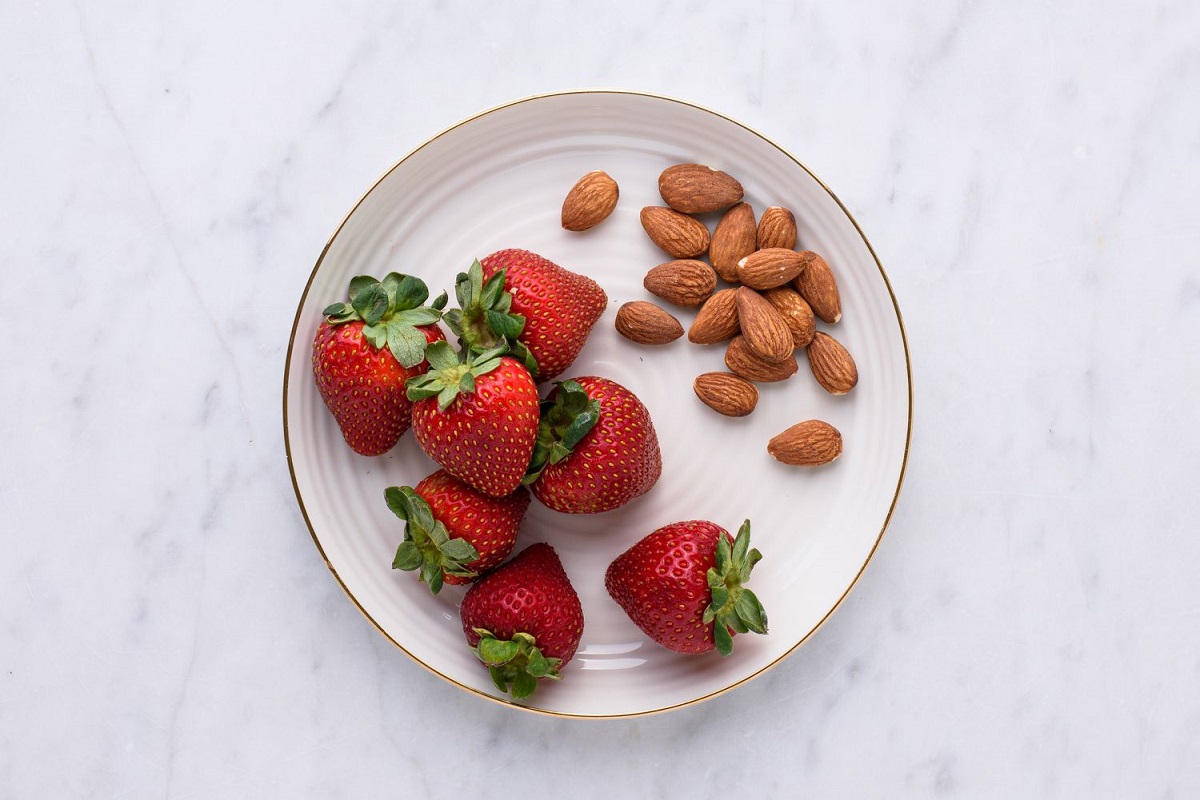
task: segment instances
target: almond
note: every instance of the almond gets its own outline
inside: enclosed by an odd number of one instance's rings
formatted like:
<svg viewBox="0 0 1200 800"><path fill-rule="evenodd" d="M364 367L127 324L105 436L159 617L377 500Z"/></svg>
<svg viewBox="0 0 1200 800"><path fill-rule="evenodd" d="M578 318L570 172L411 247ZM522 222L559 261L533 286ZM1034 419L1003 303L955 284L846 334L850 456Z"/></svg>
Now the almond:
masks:
<svg viewBox="0 0 1200 800"><path fill-rule="evenodd" d="M623 336L639 344L658 345L670 343L683 336L683 327L676 318L655 304L645 301L632 301L624 304L618 309L615 320L616 330Z"/></svg>
<svg viewBox="0 0 1200 800"><path fill-rule="evenodd" d="M702 374L695 379L693 387L697 397L706 405L724 416L741 417L750 414L758 404L758 389L754 384L734 374L725 372L711 372Z"/></svg>
<svg viewBox="0 0 1200 800"><path fill-rule="evenodd" d="M589 172L579 179L566 196L562 206L561 217L562 228L572 231L583 231L591 228L603 221L611 214L617 203L619 195L619 186L606 172L597 170Z"/></svg>
<svg viewBox="0 0 1200 800"><path fill-rule="evenodd" d="M643 282L644 287L653 294L677 305L684 306L698 306L704 303L713 293L716 287L717 277L712 267L702 261L687 259L680 259L658 265L650 270L646 275Z"/></svg>
<svg viewBox="0 0 1200 800"><path fill-rule="evenodd" d="M831 269L825 260L815 252L805 251L801 253L807 264L802 272L793 280L793 286L809 303L817 317L829 324L837 323L842 316L839 291Z"/></svg>
<svg viewBox="0 0 1200 800"><path fill-rule="evenodd" d="M777 435L770 440L767 447L769 454L784 464L797 466L817 466L829 463L841 456L843 444L840 432L830 424L820 420L813 419L796 424Z"/></svg>
<svg viewBox="0 0 1200 800"><path fill-rule="evenodd" d="M757 227L757 249L782 248L791 250L795 248L797 241L797 229L794 215L788 209L778 206L773 206L764 210Z"/></svg>
<svg viewBox="0 0 1200 800"><path fill-rule="evenodd" d="M797 349L803 349L809 345L815 333L815 323L814 314L810 306L799 293L788 287L777 287L765 290L762 294L781 315L784 319L792 333L794 345Z"/></svg>
<svg viewBox="0 0 1200 800"><path fill-rule="evenodd" d="M798 252L783 248L769 248L756 251L741 259L736 266L736 278L743 284L755 289L769 289L787 284L799 276L806 267L807 260Z"/></svg>
<svg viewBox="0 0 1200 800"><path fill-rule="evenodd" d="M670 208L658 206L649 206L642 209L640 216L641 223L647 234L656 245L676 259L693 258L704 254L709 247L710 235L706 226L698 220Z"/></svg>
<svg viewBox="0 0 1200 800"><path fill-rule="evenodd" d="M667 205L680 212L687 214L698 214L726 209L741 200L744 195L743 187L736 179L725 173L700 164L679 164L667 168L660 175L658 183L660 194Z"/></svg>
<svg viewBox="0 0 1200 800"><path fill-rule="evenodd" d="M828 334L818 331L806 350L811 371L818 383L829 392L836 395L846 394L857 385L858 377L856 365L850 354L842 344Z"/></svg>
<svg viewBox="0 0 1200 800"><path fill-rule="evenodd" d="M794 339L790 328L783 317L768 300L754 290L744 286L735 289L735 301L741 334L752 351L764 361L774 363L791 357L794 349Z"/></svg>
<svg viewBox="0 0 1200 800"><path fill-rule="evenodd" d="M784 381L798 371L798 365L794 356L773 363L762 360L748 345L744 337L739 335L731 340L725 354L725 364L730 371L746 379L758 383Z"/></svg>
<svg viewBox="0 0 1200 800"><path fill-rule="evenodd" d="M688 340L696 344L712 344L729 340L738 334L740 330L737 314L735 297L736 289L726 288L714 293L701 307L688 331Z"/></svg>
<svg viewBox="0 0 1200 800"><path fill-rule="evenodd" d="M748 203L738 202L726 211L712 233L709 251L710 260L713 267L723 280L732 283L737 282L736 266L741 259L754 252L756 248L757 234L753 209Z"/></svg>

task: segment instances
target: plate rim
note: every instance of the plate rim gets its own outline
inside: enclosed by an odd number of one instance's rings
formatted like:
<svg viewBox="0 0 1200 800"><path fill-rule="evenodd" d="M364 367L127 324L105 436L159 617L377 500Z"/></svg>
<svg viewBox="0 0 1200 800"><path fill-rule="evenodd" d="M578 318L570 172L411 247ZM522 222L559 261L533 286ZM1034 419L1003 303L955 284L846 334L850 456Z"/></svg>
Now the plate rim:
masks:
<svg viewBox="0 0 1200 800"><path fill-rule="evenodd" d="M282 419L286 460L295 497L309 534L327 568L343 592L378 632L413 661L431 673L457 687L501 706L548 717L578 719L629 719L659 714L695 705L727 693L775 668L802 647L836 612L859 582L876 553L890 525L903 488L912 440L914 409L913 373L910 348L902 314L891 282L874 248L854 216L831 188L791 152L755 128L728 115L691 101L655 92L616 88L580 88L536 93L491 106L447 126L413 147L381 174L362 194L346 213L327 239L309 274L297 304L285 356L282 389ZM394 171L420 151L449 133L499 111L539 100L575 95L621 95L675 103L722 119L761 139L809 175L836 204L852 225L868 251L882 279L895 314L904 355L907 396L907 416L904 447L894 493L878 533L863 562L836 601L808 632L779 656L752 673L719 689L685 701L637 711L607 714L568 712L529 706L493 696L448 676L416 656L388 633L352 593L329 558L313 526L297 479L289 428L289 393L292 361L301 315L316 276L335 240L365 201Z"/></svg>

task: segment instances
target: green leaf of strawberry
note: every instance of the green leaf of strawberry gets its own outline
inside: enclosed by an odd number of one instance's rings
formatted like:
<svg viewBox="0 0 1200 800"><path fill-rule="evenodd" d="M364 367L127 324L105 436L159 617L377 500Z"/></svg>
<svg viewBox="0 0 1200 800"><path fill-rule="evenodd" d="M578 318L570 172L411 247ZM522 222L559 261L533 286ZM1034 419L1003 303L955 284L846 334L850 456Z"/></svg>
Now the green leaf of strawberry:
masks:
<svg viewBox="0 0 1200 800"><path fill-rule="evenodd" d="M364 322L362 334L375 348L389 350L403 368L412 368L423 361L427 338L418 328L435 324L442 318L441 310L447 301L444 293L428 306L423 305L429 297L428 287L420 278L391 272L381 280L368 276L357 276L351 279L348 292L349 302L336 303L327 307L323 312L329 324L338 325L356 321Z"/></svg>
<svg viewBox="0 0 1200 800"><path fill-rule="evenodd" d="M512 294L504 290L505 274L503 270L494 273L485 282L482 264L476 259L467 272L457 275L454 292L460 308L446 312L444 316L446 323L459 338L465 350L476 353L483 352L507 343L509 354L523 363L534 374L538 366L529 349L518 340L525 327L526 317L511 312Z"/></svg>
<svg viewBox="0 0 1200 800"><path fill-rule="evenodd" d="M600 403L598 399L590 398L583 386L572 380L558 382L558 389L551 398L541 404L539 430L530 466L523 481L527 485L535 482L548 464L557 464L570 455L583 438L596 424L600 416Z"/></svg>
<svg viewBox="0 0 1200 800"><path fill-rule="evenodd" d="M702 618L704 622L714 624L713 634L718 651L727 656L732 650L732 637L729 632L766 634L767 630L766 613L756 595L742 584L747 581L754 566L762 557L758 550L750 548L750 523L747 519L742 525L731 547L727 538L723 536L718 539L714 567L707 571L706 580L711 590L711 602L704 610Z"/></svg>
<svg viewBox="0 0 1200 800"><path fill-rule="evenodd" d="M393 487L385 489L385 501L396 516L406 522L404 541L398 546L392 568L410 571L419 570L421 580L427 583L432 593L437 594L442 587L445 576L472 578L477 575L467 565L480 557L474 545L461 538L451 538L444 524L435 518L427 502L410 487Z"/></svg>

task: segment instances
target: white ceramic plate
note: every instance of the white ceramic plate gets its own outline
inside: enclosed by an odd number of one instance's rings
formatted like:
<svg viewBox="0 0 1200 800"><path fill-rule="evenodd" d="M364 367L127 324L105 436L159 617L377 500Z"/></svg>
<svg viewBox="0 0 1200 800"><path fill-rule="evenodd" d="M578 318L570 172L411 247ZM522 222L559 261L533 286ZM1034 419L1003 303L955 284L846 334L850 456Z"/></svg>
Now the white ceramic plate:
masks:
<svg viewBox="0 0 1200 800"><path fill-rule="evenodd" d="M465 689L504 702L465 645L457 614L464 588L447 586L436 598L411 574L389 568L403 530L382 501L385 486L413 484L435 469L409 433L388 455L364 459L347 448L310 379L310 345L324 306L343 298L350 277L398 271L421 276L436 295L476 258L506 247L527 248L597 280L609 294L609 306L569 376L604 375L636 391L651 411L663 450L663 478L649 494L618 511L592 516L560 515L533 502L517 547L543 540L555 546L583 603L586 627L578 654L559 683L545 682L522 707L553 714L589 717L627 716L666 710L709 698L755 677L795 650L824 622L860 576L886 528L902 482L911 427L910 367L900 315L885 274L861 231L835 196L796 159L760 135L722 115L676 100L628 92L587 91L538 96L484 112L435 136L388 171L351 210L316 263L297 310L283 383L285 437L296 494L317 546L346 593L380 631L420 664ZM696 374L723 369L723 349L678 342L657 348L634 345L614 332L615 309L631 299L652 299L641 286L645 271L669 258L650 243L639 225L640 208L660 204L656 178L664 167L681 162L702 162L738 177L757 215L768 205L784 205L797 216L801 248L823 253L839 280L845 317L837 326L822 326L847 346L857 361L861 382L848 396L832 397L817 386L801 356L801 372L785 383L762 386L759 408L748 418L727 419L702 406L691 389ZM643 636L604 591L603 575L608 562L645 534L669 521L708 518L734 532L744 518L752 520L753 542L765 554L750 582L768 611L770 634L737 636L733 656L686 657L661 649ZM845 455L827 468L807 469L781 466L765 453L767 440L797 421L822 418L843 431ZM620 183L620 201L613 217L584 234L565 232L558 222L563 196L583 172L603 168ZM694 314L684 309L677 314L686 327Z"/></svg>

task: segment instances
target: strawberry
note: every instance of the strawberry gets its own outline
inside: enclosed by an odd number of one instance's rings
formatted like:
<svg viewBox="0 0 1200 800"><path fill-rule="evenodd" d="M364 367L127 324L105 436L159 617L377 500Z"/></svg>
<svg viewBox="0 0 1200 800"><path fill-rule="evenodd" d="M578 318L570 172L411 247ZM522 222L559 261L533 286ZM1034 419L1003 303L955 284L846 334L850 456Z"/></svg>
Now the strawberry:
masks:
<svg viewBox="0 0 1200 800"><path fill-rule="evenodd" d="M412 423L416 439L427 455L450 473L478 491L494 497L505 497L518 488L528 467L537 433L539 398L531 375L521 363L503 354L504 347L460 359L447 342L435 342L426 349L430 370L408 381L408 398L413 401Z"/></svg>
<svg viewBox="0 0 1200 800"><path fill-rule="evenodd" d="M580 353L591 331L607 306L608 298L602 288L590 278L563 268L541 256L525 250L508 249L496 252L475 263L468 272L458 276L456 288L460 308L447 313L447 323L471 350L484 350L506 339L513 345L513 355L525 361L539 382L552 380L566 370Z"/></svg>
<svg viewBox="0 0 1200 800"><path fill-rule="evenodd" d="M584 622L581 603L554 549L546 543L536 543L527 547L511 560L480 579L466 593L460 608L461 623L468 642L477 656L488 668L496 687L518 699L529 696L535 689L539 678L561 679L560 672L574 656L582 636Z"/></svg>
<svg viewBox="0 0 1200 800"><path fill-rule="evenodd" d="M327 306L313 342L312 367L319 394L334 417L346 441L355 452L365 456L378 456L390 450L410 427L412 403L406 397L406 380L427 370L424 353L428 343L446 338L437 326L446 298L443 293L431 306L424 306L429 291L421 279L390 272L382 281L366 276L355 277L349 284L349 301Z"/></svg>
<svg viewBox="0 0 1200 800"><path fill-rule="evenodd" d="M433 594L437 594L444 583L455 585L467 583L499 564L512 552L522 520L530 503L530 494L523 486L503 498L495 498L476 491L443 469L424 478L414 487L388 487L385 491L386 504L406 525L404 539L397 550L392 567L409 571L418 570Z"/></svg>
<svg viewBox="0 0 1200 800"><path fill-rule="evenodd" d="M610 595L645 634L667 649L686 654L701 654L715 649L725 656L732 651L733 635L746 632L767 633L766 613L755 594L744 586L754 565L762 558L758 550L749 548L750 522L745 521L732 543L728 531L709 521L676 522L653 531L614 560L606 570L605 585Z"/></svg>
<svg viewBox="0 0 1200 800"><path fill-rule="evenodd" d="M655 485L662 472L661 454L655 430L645 405L628 389L613 381L602 377L581 377L560 382L542 404L538 438L526 480L536 497L549 508L566 513L596 513L616 509L647 492Z"/></svg>

